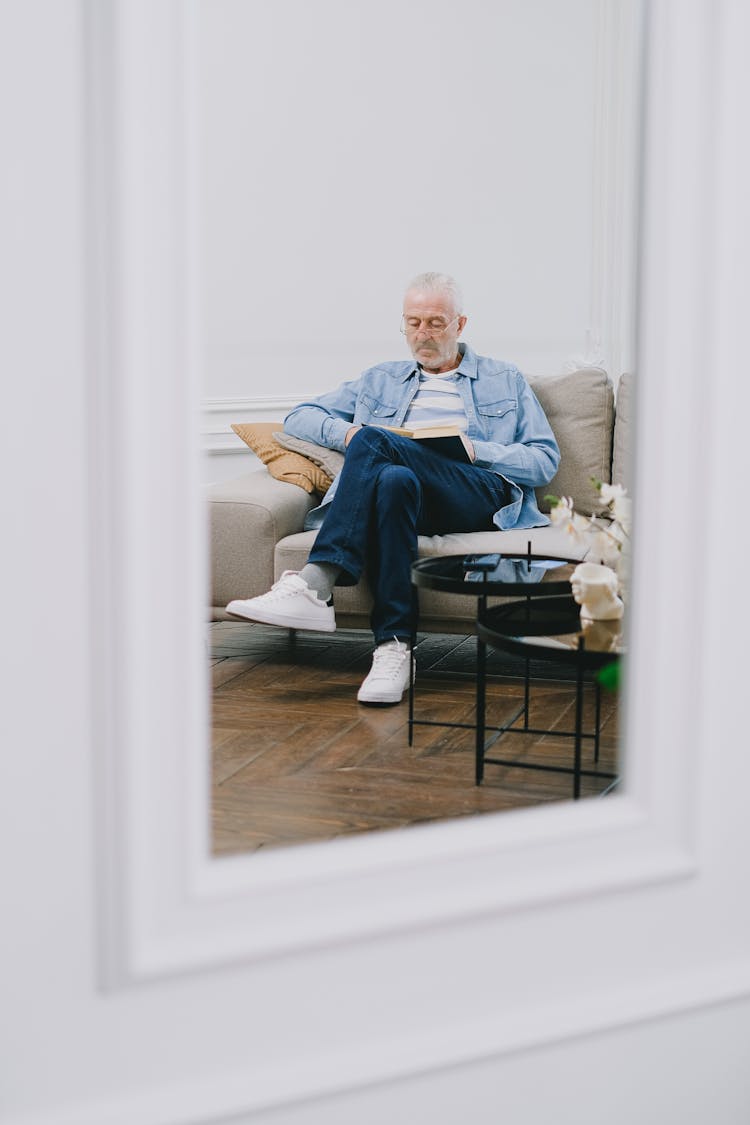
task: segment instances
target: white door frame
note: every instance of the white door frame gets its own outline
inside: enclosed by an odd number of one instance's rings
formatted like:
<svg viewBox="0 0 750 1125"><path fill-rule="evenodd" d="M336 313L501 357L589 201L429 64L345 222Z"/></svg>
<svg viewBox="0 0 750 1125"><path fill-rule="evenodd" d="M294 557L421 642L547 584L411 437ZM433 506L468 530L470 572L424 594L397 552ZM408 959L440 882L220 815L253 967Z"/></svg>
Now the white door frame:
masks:
<svg viewBox="0 0 750 1125"><path fill-rule="evenodd" d="M723 309L717 305L715 256L728 206L739 204L725 185L727 153L714 138L717 119L732 124L733 81L741 88L735 44L717 14L736 11L730 2L660 0L650 6L638 379L649 391L639 399L632 655L628 670L627 767L623 792L603 802L587 801L223 860L209 858L206 646L200 614L206 587L204 515L199 506L200 379L196 369L194 152L191 95L192 4L175 0L93 0L89 5L91 232L92 459L98 490L93 539L97 632L95 670L101 986L114 994L212 970L232 970L339 949L342 963L365 965L374 942L420 942L428 962L466 928L486 926L502 936L503 956L523 964L544 920L566 947L571 983L567 989L544 970L488 1014L468 985L481 979L478 966L466 965L467 993L447 1002L440 1026L374 1025L375 1049L340 1048L322 1032L312 1063L289 1069L281 1055L268 1061L265 1080L216 1084L211 1105L217 1115L340 1090L559 1039L749 993L750 964L707 962L692 934L720 889L701 845L704 788L713 745L704 718L715 684L709 599L695 599L713 565L708 542L697 536L678 499L688 493L692 511L715 509L721 458L705 393L707 359L718 354ZM629 942L627 916L636 900L643 924L661 925L682 948L684 971L664 976L658 988L639 986L645 963ZM610 965L618 965L620 984L580 999L581 980L607 980ZM595 939L585 950L575 936L586 917ZM702 461L684 457L686 446L704 450ZM689 606L689 644L679 636ZM663 919L664 895L674 906L672 918ZM714 388L729 376L718 369Z"/></svg>

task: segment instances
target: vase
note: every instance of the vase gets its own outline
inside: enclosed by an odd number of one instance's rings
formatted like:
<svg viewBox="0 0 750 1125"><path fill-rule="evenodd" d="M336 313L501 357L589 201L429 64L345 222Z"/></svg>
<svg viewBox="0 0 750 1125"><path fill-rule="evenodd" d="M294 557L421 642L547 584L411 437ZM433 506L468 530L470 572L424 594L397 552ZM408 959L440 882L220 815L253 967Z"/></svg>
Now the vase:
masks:
<svg viewBox="0 0 750 1125"><path fill-rule="evenodd" d="M581 606L580 615L582 620L599 621L616 620L623 616L624 608L623 601L618 595L619 583L618 576L612 568L603 564L584 562L576 567L571 577L571 586L574 599Z"/></svg>

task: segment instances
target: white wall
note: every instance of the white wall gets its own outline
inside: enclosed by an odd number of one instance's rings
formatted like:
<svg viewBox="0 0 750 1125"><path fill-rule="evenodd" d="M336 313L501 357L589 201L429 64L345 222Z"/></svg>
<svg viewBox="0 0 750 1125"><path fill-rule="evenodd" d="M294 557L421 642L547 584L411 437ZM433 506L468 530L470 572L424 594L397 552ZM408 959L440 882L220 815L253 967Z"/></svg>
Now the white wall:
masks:
<svg viewBox="0 0 750 1125"><path fill-rule="evenodd" d="M613 263L601 261L607 229L618 206L623 239L634 241L633 219L621 202L633 169L626 124L639 96L633 17L612 19L620 6L593 0L481 0L367 4L336 0L289 5L217 0L201 4L198 41L200 83L198 148L203 279L204 443L213 452L240 447L227 422L281 417L293 402L329 389L377 361L409 354L398 329L403 288L422 269L444 269L462 280L470 319L466 337L479 352L509 359L531 374L556 373L614 333L612 323L602 324L601 289L611 294ZM601 176L615 159L620 175ZM214 458L211 475L229 471Z"/></svg>
<svg viewBox="0 0 750 1125"><path fill-rule="evenodd" d="M171 122L165 109L180 56L181 5L167 0L91 4L112 21L118 66L107 70L120 96L111 151L84 130L82 5L76 0L21 0L0 8L0 109L6 171L1 180L4 430L0 449L4 510L0 827L0 1121L12 1125L332 1125L337 1122L511 1120L519 1125L646 1121L746 1125L750 1101L743 1051L750 1019L750 917L746 892L750 766L746 748L745 605L726 577L747 552L747 528L728 481L744 480L748 396L744 320L748 294L750 165L746 130L748 9L738 0L653 0L643 363L654 383L641 418L639 604L628 792L621 800L481 820L489 850L459 826L317 851L303 847L275 863L199 863L194 850L206 813L197 805L193 745L184 728L204 653L183 644L183 622L191 617L183 571L194 566L182 534L196 481L170 494L190 461L184 409L167 433L148 403L172 400L182 374L176 300L149 307L153 289L180 275L181 247L144 238L150 208L179 213L179 178L164 192ZM114 176L116 253L118 286L89 290L92 146ZM104 364L94 312L104 308L125 331Z"/></svg>

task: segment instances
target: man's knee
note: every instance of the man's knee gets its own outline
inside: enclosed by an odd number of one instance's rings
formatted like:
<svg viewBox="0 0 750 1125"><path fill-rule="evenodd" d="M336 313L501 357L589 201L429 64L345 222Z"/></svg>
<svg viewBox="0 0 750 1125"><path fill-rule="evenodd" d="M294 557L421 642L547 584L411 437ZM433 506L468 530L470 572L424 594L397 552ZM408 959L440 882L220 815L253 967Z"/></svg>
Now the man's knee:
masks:
<svg viewBox="0 0 750 1125"><path fill-rule="evenodd" d="M378 475L377 482L377 502L387 506L395 503L402 504L407 500L413 501L419 498L421 491L421 485L415 473L408 467L394 464L383 466Z"/></svg>
<svg viewBox="0 0 750 1125"><path fill-rule="evenodd" d="M385 458L397 456L404 443L411 440L376 425L365 425L353 435L347 448L347 457L351 454L368 453L375 451Z"/></svg>

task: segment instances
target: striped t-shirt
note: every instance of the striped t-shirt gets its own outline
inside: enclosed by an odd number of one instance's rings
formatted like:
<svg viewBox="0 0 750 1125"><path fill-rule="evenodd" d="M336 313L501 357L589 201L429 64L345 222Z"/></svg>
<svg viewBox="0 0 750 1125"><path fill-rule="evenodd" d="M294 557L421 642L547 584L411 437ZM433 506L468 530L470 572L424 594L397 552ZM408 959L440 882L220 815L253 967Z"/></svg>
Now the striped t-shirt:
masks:
<svg viewBox="0 0 750 1125"><path fill-rule="evenodd" d="M457 368L441 374L433 374L420 369L418 388L406 414L403 425L413 429L439 425L454 425L465 433L467 429L467 420L461 397L456 386L455 377Z"/></svg>

